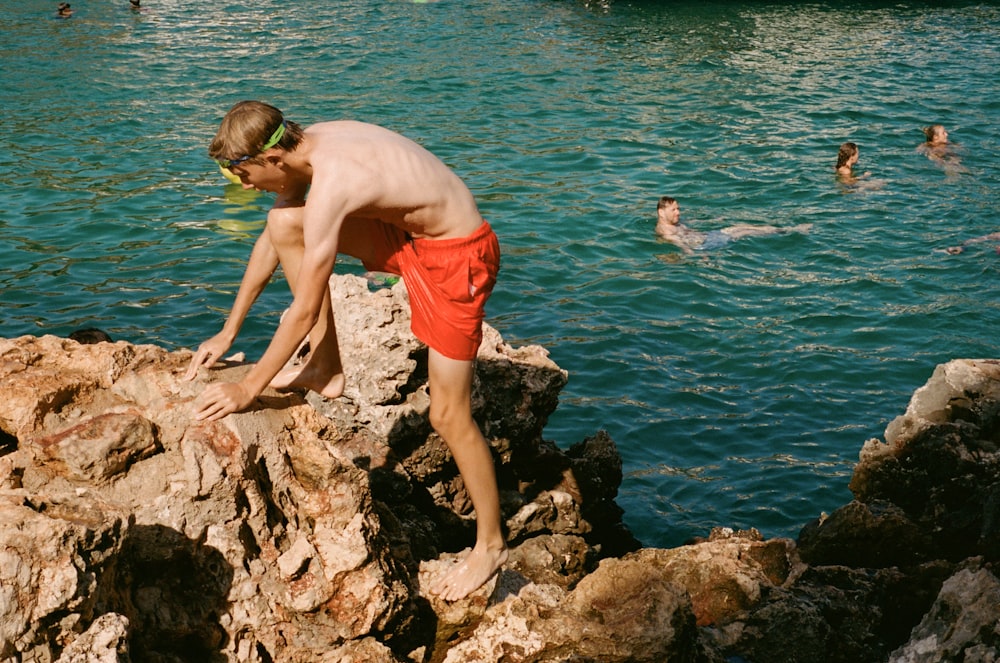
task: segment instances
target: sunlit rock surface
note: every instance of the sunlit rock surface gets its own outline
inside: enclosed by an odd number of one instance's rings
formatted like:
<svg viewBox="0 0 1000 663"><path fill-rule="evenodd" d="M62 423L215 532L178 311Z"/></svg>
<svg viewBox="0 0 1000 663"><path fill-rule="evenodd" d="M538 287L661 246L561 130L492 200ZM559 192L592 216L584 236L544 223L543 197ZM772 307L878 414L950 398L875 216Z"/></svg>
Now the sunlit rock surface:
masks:
<svg viewBox="0 0 1000 663"><path fill-rule="evenodd" d="M0 663L150 661L426 662L503 661L749 661L995 661L1000 641L997 564L1000 547L1000 363L959 359L939 367L882 439L865 442L851 485L855 501L806 525L797 542L719 526L703 538L672 550L642 549L624 526L615 499L623 471L615 443L601 430L583 441L546 441L541 434L568 376L537 345L513 349L489 327L479 354L474 391L474 413L494 452L511 555L503 570L465 600L444 604L423 589L473 543L474 514L446 446L427 425L426 349L410 334L404 286L371 290L366 280L345 275L331 280L347 380L345 396L330 402L313 394L264 392L257 407L210 424L192 420L192 401L211 380L236 380L249 368L235 359L184 382L190 352L110 342L87 344L51 336L0 339Z"/></svg>

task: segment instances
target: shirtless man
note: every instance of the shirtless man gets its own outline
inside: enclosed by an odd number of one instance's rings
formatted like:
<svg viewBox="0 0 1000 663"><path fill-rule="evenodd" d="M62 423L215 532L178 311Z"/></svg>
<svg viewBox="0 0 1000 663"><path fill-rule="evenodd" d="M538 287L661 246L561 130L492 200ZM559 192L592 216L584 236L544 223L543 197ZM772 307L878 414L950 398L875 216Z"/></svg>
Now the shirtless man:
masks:
<svg viewBox="0 0 1000 663"><path fill-rule="evenodd" d="M803 224L786 229L770 225L737 224L718 230L714 230L707 233L691 229L680 222L679 205L675 199L669 196L663 196L658 200L656 232L659 236L681 248L687 255L697 250L709 250L723 246L732 240L750 236L758 236L790 232L808 232L812 224Z"/></svg>
<svg viewBox="0 0 1000 663"><path fill-rule="evenodd" d="M345 384L327 284L339 252L359 258L369 270L402 274L410 298L413 333L429 346L430 423L449 446L477 515L477 539L471 553L429 589L445 600L459 600L482 585L506 562L508 552L502 532L497 484L491 451L470 412L474 360L481 341L484 306L496 280L500 259L497 239L465 184L434 155L405 137L375 125L351 121L322 122L305 129L283 117L279 109L258 101L238 102L226 115L208 151L212 158L239 177L245 189L253 188L278 194L264 229L253 249L238 293L222 331L201 345L193 357L185 377L193 380L200 367L212 365L229 349L245 317L280 262L294 297L264 355L239 383L211 383L195 402L197 420L216 420L249 407L265 387L311 389L330 399L342 395ZM303 364L281 372L307 336L311 350Z"/></svg>

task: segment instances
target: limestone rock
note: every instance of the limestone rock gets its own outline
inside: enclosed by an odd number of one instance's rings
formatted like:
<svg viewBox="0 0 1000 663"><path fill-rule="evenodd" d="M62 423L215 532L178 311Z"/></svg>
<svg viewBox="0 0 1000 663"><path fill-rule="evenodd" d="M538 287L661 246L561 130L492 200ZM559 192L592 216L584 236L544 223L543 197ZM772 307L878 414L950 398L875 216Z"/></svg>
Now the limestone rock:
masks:
<svg viewBox="0 0 1000 663"><path fill-rule="evenodd" d="M707 538L670 550L642 549L624 526L615 500L623 471L615 442L602 430L564 450L541 434L568 376L539 347L513 348L487 327L473 385L474 414L492 449L511 550L507 566L461 602L445 603L426 592L433 579L462 557L474 540L474 514L447 447L427 424L426 350L410 333L404 285L372 291L362 278L336 277L331 281L348 384L344 396L330 402L314 394L265 392L254 407L216 422L194 422L191 403L209 381L240 379L250 368L236 355L187 383L182 378L192 353L117 342L86 344L50 336L0 340L0 662L227 661L254 663L381 663L626 661L834 663L951 660L997 663L1000 524L1000 362L959 359L939 367L882 440L866 442L851 484L856 500L804 527L797 542L718 526Z"/></svg>
<svg viewBox="0 0 1000 663"><path fill-rule="evenodd" d="M647 568L641 561L606 559L570 593L555 585L524 584L512 592L503 592L504 598L485 608L482 622L473 630L458 634L458 642L448 650L444 663L463 663L467 661L563 661L642 662L682 661L692 663L717 660L701 644L688 599L683 590Z"/></svg>
<svg viewBox="0 0 1000 663"><path fill-rule="evenodd" d="M764 542L756 531L752 536L741 536L735 532L729 531L724 533L718 531L709 541L668 550L646 549L627 555L624 559L635 560L656 571L658 575L684 589L690 597L694 613L700 626L729 622L761 601L768 588L782 585L788 578L793 565L797 562L794 543L790 540L776 539Z"/></svg>
<svg viewBox="0 0 1000 663"><path fill-rule="evenodd" d="M128 653L128 620L122 616L114 613L105 613L97 618L84 633L74 639L63 651L56 663L128 663L131 659Z"/></svg>
<svg viewBox="0 0 1000 663"><path fill-rule="evenodd" d="M915 392L904 415L895 419L886 429L885 441L870 440L863 446L850 486L857 500L822 519L807 525L800 537L803 558L812 563L833 563L873 567L908 566L935 559L959 560L980 554L991 560L1000 560L1000 362L989 360L956 360L937 367L927 384Z"/></svg>
<svg viewBox="0 0 1000 663"><path fill-rule="evenodd" d="M182 379L192 353L117 342L86 344L50 336L0 340L0 661L17 660L184 661L225 659L236 661L424 661L436 656L429 602L420 593L419 564L444 564L472 542L472 512L447 447L427 426L426 349L411 336L404 287L371 291L362 278L333 277L348 386L344 397L331 402L306 394L266 391L253 408L212 423L192 419L192 402L210 380L238 381L250 366L231 358L188 382ZM538 475L518 473L545 457L571 472L574 461L540 436L567 377L540 348L510 348L493 329L486 329L474 387L475 414L493 449L508 518L539 498ZM559 530L577 546L565 548L587 560L553 560L554 572L578 580L601 556L596 529L583 518L585 496L560 497ZM601 451L613 467L589 480L604 485L601 500L612 501L621 475L610 438ZM555 534L543 524L521 539ZM609 520L608 532L624 526Z"/></svg>

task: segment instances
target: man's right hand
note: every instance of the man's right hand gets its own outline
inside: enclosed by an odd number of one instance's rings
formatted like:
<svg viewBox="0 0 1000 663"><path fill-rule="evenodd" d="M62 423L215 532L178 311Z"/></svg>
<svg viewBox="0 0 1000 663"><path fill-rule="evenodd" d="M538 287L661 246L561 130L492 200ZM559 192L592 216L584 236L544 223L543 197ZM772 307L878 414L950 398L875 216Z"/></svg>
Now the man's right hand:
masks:
<svg viewBox="0 0 1000 663"><path fill-rule="evenodd" d="M189 381L193 379L197 376L198 370L201 366L209 367L219 360L231 347L232 341L228 336L220 332L220 333L201 344L195 353L183 378Z"/></svg>

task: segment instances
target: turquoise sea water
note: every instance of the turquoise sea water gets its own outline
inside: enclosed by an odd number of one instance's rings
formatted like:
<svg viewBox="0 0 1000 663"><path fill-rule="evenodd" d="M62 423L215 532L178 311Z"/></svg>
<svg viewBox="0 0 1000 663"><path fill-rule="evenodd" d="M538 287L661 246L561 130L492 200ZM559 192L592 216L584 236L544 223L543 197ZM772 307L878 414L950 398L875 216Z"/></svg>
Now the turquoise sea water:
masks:
<svg viewBox="0 0 1000 663"><path fill-rule="evenodd" d="M673 546L716 525L759 528L766 536L795 536L803 523L850 500L847 483L863 441L880 435L938 364L956 357L997 357L999 242L976 244L959 256L940 249L1000 229L994 202L1000 182L1000 5L980 2L853 3L492 1L287 3L144 0L144 12L130 12L127 0L75 0L72 19L54 19L55 2L0 0L3 128L0 141L0 305L5 338L99 326L120 340L190 348L219 330L270 199L226 183L204 152L220 118L233 102L250 97L270 101L302 124L341 117L375 122L406 134L441 156L468 182L501 239L505 264L487 318L512 344L542 343L571 377L545 435L565 448L604 427L620 446L627 472L619 499L631 528L647 546ZM665 193L679 198L684 222L706 231L733 223L814 224L811 233L747 239L687 258L653 235L656 199ZM281 282L263 295L235 348L259 356L290 297ZM963 172L950 173L915 152L923 124L942 122L960 147ZM845 189L832 178L837 148L846 139L856 142L877 189ZM345 261L338 269L360 273L360 266Z"/></svg>

